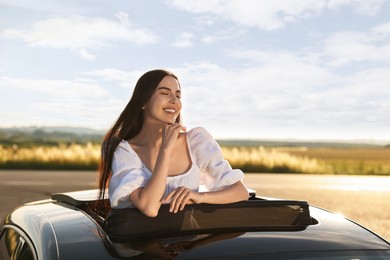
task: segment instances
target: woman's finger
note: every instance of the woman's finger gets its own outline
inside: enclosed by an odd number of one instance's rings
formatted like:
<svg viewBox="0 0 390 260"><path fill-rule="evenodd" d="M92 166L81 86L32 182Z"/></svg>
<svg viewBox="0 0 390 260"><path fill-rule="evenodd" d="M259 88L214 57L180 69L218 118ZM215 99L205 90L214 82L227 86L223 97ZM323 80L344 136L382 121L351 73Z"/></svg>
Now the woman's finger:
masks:
<svg viewBox="0 0 390 260"><path fill-rule="evenodd" d="M177 213L180 209L184 208L186 201L186 197L188 197L189 193L188 189L186 189L184 188L176 199L175 204L174 211L172 212Z"/></svg>
<svg viewBox="0 0 390 260"><path fill-rule="evenodd" d="M180 211L182 211L184 208L186 204L187 206L189 199L190 201L191 196L191 192L189 190L188 192L183 199L181 203Z"/></svg>
<svg viewBox="0 0 390 260"><path fill-rule="evenodd" d="M183 130L184 132L186 128L183 126L179 124L171 124L173 125L169 125L169 129L173 132L173 134L177 135Z"/></svg>
<svg viewBox="0 0 390 260"><path fill-rule="evenodd" d="M164 204L169 203L172 199L172 198L175 194L177 190L176 188L175 190L171 191L166 197L162 199L161 203Z"/></svg>
<svg viewBox="0 0 390 260"><path fill-rule="evenodd" d="M183 189L184 188L180 187L175 190L174 189L174 194L172 196L170 203L170 212L174 212L175 208L176 208L176 204L179 203L178 200L177 200L180 195L183 191Z"/></svg>
<svg viewBox="0 0 390 260"><path fill-rule="evenodd" d="M175 124L169 124L164 127L162 133L162 146L167 147L172 147L175 143L176 142L181 130L185 130L186 128L181 125L177 123L173 123Z"/></svg>
<svg viewBox="0 0 390 260"><path fill-rule="evenodd" d="M170 211L170 212L177 213L178 210L180 206L183 199L188 192L188 189L184 187L179 187L181 188L176 189L174 195L173 193L172 199L170 203L171 204Z"/></svg>

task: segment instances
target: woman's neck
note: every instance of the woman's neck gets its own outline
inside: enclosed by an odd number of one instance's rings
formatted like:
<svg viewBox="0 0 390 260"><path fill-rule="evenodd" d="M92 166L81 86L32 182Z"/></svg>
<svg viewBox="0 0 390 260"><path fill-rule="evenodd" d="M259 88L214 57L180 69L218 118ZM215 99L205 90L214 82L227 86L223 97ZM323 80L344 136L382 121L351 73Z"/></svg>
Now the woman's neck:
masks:
<svg viewBox="0 0 390 260"><path fill-rule="evenodd" d="M147 146L152 148L155 147L160 147L162 140L162 128L165 126L162 124L150 124L144 123L143 127L142 127L140 132L135 137L131 139L131 142L137 145L143 146Z"/></svg>

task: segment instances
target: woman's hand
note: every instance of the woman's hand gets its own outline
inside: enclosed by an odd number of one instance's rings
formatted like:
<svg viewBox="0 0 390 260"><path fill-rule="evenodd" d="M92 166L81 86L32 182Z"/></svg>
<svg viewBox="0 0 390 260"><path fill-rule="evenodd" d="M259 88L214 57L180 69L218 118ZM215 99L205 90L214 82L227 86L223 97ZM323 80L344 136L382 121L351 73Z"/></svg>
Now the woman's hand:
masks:
<svg viewBox="0 0 390 260"><path fill-rule="evenodd" d="M169 211L175 213L176 213L180 210L181 212L187 204L197 204L202 203L202 199L203 197L202 193L195 192L185 187L179 187L171 192L163 199L162 203L169 203L170 207Z"/></svg>
<svg viewBox="0 0 390 260"><path fill-rule="evenodd" d="M166 149L167 148L173 148L176 142L179 135L180 131L185 131L186 129L187 128L178 123L174 123L172 124L167 124L162 130L162 142L161 147Z"/></svg>

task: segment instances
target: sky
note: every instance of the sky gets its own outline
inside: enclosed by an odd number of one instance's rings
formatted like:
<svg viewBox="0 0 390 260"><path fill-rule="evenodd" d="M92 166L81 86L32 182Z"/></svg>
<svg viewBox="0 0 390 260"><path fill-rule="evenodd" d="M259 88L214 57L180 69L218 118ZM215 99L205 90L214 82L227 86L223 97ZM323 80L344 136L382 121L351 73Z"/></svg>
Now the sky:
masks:
<svg viewBox="0 0 390 260"><path fill-rule="evenodd" d="M382 0L148 0L141 1L130 0L0 0L0 127L27 126L68 126L108 130L130 99L137 79L148 70L161 68L170 70L178 76L182 87L183 123L189 129L198 126L205 127L215 138L234 139L366 140L374 141L390 139L390 1Z"/></svg>

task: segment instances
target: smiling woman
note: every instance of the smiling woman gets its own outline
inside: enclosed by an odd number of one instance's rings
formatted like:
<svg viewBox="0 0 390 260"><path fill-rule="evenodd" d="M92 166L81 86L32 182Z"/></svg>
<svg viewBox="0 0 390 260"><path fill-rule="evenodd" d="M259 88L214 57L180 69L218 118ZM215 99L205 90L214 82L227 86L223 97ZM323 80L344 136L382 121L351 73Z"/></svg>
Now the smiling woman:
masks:
<svg viewBox="0 0 390 260"><path fill-rule="evenodd" d="M112 208L120 208L135 207L148 216L153 217L157 215L161 204L170 204L170 212L176 213L183 210L186 204L211 203L217 204L237 202L248 199L248 193L242 182L243 174L242 170L233 170L230 165L223 157L220 147L214 139L205 129L198 127L188 131L181 123L180 112L182 107L181 96L181 86L176 76L170 72L163 70L153 70L146 73L138 80L131 99L112 128L108 132L103 140L100 167L100 179L99 183L100 197L104 199L105 188L108 188L109 197Z"/></svg>

